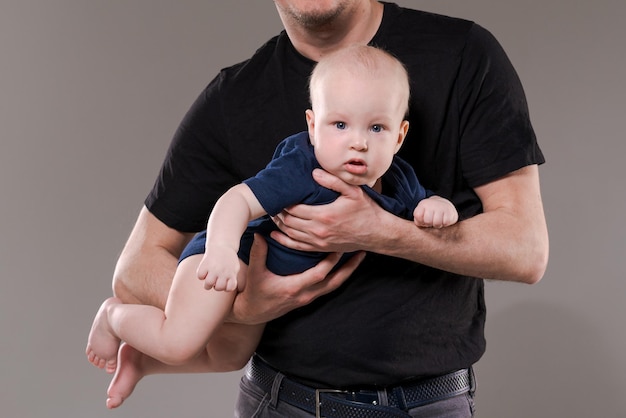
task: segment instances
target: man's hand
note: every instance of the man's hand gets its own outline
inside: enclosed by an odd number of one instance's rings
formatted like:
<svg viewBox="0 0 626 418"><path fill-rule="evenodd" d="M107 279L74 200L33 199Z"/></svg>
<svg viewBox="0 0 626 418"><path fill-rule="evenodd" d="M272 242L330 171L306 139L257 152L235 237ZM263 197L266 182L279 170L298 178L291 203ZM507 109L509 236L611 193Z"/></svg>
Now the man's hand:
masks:
<svg viewBox="0 0 626 418"><path fill-rule="evenodd" d="M330 251L350 251L357 249L409 260L435 268L463 275L488 279L529 283L535 283L541 279L547 266L549 247L548 233L541 198L538 169L537 165L529 165L474 189L482 204L484 212L444 228L416 228L414 222L403 219L385 211L365 195L360 188L348 185L324 171L314 171L314 178L321 185L337 191L342 194L336 201L327 205L314 206L296 205L276 217L275 222L286 235L274 232L272 237L285 246L296 249Z"/></svg>
<svg viewBox="0 0 626 418"><path fill-rule="evenodd" d="M306 305L318 297L326 294L338 288L352 273L364 258L365 253L359 253L335 271L330 272L341 257L341 253L332 253L325 259L319 262L318 265L302 273L288 276L278 276L267 270L265 265L267 253L267 244L264 239L256 235L251 249L247 283L243 291L239 293L235 299L232 312L227 321L236 323L253 325L267 322L280 316L296 308Z"/></svg>
<svg viewBox="0 0 626 418"><path fill-rule="evenodd" d="M377 230L371 226L376 224L376 220L383 209L367 196L360 187L348 184L324 170L318 169L313 171L313 176L316 182L341 194L334 202L324 205L317 205L313 206L301 204L288 208L272 218L283 234L277 231L272 233L272 238L284 246L294 249L306 251L345 252L360 250L369 250L375 247L375 239L374 234Z"/></svg>

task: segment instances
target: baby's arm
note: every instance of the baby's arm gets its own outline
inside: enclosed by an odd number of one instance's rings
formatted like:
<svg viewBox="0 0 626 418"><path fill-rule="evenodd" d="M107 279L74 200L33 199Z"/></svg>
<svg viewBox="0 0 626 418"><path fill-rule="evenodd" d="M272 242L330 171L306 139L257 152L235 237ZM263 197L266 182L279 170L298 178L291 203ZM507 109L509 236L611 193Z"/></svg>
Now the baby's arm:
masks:
<svg viewBox="0 0 626 418"><path fill-rule="evenodd" d="M249 187L244 184L239 184L228 190L217 202L208 220L206 245L205 252L197 271L198 278L205 281L205 288L212 288L216 290L235 291L238 287L241 291L245 283L237 283L237 275L240 265L237 253L239 249L240 240L250 220L255 219L265 214L264 210Z"/></svg>
<svg viewBox="0 0 626 418"><path fill-rule="evenodd" d="M452 225L458 221L458 213L452 202L442 197L434 195L420 201L414 211L414 220L417 226L422 227L429 227L440 228Z"/></svg>

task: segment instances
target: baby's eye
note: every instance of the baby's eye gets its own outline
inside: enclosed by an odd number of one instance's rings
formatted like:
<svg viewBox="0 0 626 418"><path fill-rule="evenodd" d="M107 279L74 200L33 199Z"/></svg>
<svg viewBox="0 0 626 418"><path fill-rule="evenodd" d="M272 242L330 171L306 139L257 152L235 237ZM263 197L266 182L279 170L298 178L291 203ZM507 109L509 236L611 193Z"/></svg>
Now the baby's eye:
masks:
<svg viewBox="0 0 626 418"><path fill-rule="evenodd" d="M339 122L335 122L335 124L336 128L342 130L346 128L346 126L345 122L337 121Z"/></svg>
<svg viewBox="0 0 626 418"><path fill-rule="evenodd" d="M381 125L376 124L372 126L371 129L373 132L378 133L382 131L383 131L383 126Z"/></svg>

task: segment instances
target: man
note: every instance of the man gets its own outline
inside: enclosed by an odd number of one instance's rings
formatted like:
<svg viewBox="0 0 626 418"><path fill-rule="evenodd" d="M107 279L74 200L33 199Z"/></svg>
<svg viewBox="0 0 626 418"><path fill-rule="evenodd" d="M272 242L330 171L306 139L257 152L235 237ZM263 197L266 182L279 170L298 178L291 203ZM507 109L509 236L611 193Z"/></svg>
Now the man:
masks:
<svg viewBox="0 0 626 418"><path fill-rule="evenodd" d="M370 0L274 0L286 32L269 41L251 59L222 72L203 92L182 122L170 148L164 166L118 262L114 279L115 294L124 301L164 306L177 258L195 231L200 231L217 198L229 187L256 173L267 163L278 140L305 128L304 111L308 106L306 80L315 61L328 52L356 43L371 43L389 51L406 64L412 81L409 135L400 153L414 168L426 187L454 202L462 222L441 230L423 229L383 211L360 191L323 172L315 172L316 181L343 194L334 203L318 207L294 206L274 219L285 234L273 238L293 249L338 252L361 250L369 252L357 269L360 258L330 273L339 255L334 253L316 267L297 276L279 277L264 269L264 244L257 240L251 256L247 287L236 298L228 326L269 322L243 382L236 413L246 418L261 406L260 416L441 416L471 416L473 383L470 367L484 353L484 320L483 279L536 283L542 278L548 259L548 239L541 199L537 165L544 162L529 121L522 87L504 52L489 33L471 22L428 14ZM233 360L232 365L241 365L248 355ZM331 394L324 390L347 390Z"/></svg>

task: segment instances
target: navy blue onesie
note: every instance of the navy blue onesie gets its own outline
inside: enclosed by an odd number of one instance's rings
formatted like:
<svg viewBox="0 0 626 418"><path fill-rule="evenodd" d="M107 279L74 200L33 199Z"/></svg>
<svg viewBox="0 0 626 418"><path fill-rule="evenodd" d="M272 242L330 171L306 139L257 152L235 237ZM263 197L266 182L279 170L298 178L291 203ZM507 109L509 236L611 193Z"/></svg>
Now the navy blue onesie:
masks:
<svg viewBox="0 0 626 418"><path fill-rule="evenodd" d="M264 216L250 222L241 240L238 256L248 265L250 250L255 232L261 234L268 242L267 268L275 274L284 275L297 274L314 266L329 254L322 252L307 252L290 249L279 244L268 235L277 228L269 216L274 216L286 207L300 203L311 205L327 204L335 200L340 194L321 186L312 179L312 171L316 168L321 168L314 155L313 148L309 140L308 132L304 131L284 139L278 146L270 163L255 176L244 181L250 188L268 215ZM368 195L384 209L400 217L413 220L413 212L419 201L433 195L420 184L412 167L396 155L389 170L382 176L382 195L366 185L361 186ZM195 236L182 253L180 260L192 255L204 253L206 236L206 230ZM347 260L351 254L345 254L338 266Z"/></svg>

